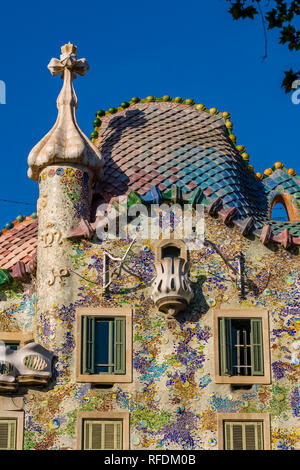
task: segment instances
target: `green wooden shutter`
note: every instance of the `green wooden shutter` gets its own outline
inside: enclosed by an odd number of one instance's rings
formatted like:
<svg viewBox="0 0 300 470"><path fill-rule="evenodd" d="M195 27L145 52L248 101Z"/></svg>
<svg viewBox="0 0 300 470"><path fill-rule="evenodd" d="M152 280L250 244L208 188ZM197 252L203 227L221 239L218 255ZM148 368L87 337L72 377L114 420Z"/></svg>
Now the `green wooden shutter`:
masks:
<svg viewBox="0 0 300 470"><path fill-rule="evenodd" d="M231 431L231 423L225 422L224 425L224 449L227 450L231 450L231 444L232 440Z"/></svg>
<svg viewBox="0 0 300 470"><path fill-rule="evenodd" d="M263 350L262 326L262 319L251 319L251 331L250 335L251 347L251 369L252 375L264 375Z"/></svg>
<svg viewBox="0 0 300 470"><path fill-rule="evenodd" d="M115 427L114 422L106 422L108 423L104 423L104 449L107 450L114 450L115 448Z"/></svg>
<svg viewBox="0 0 300 470"><path fill-rule="evenodd" d="M236 422L224 422L224 446L225 450L263 450L263 422Z"/></svg>
<svg viewBox="0 0 300 470"><path fill-rule="evenodd" d="M114 332L115 332L114 343L114 365L115 363L114 372L116 374L125 374L126 368L126 333L125 335L126 327L126 321L125 317L116 317L114 321L115 325Z"/></svg>
<svg viewBox="0 0 300 470"><path fill-rule="evenodd" d="M95 338L95 317L83 316L82 319L82 374L94 374L94 360Z"/></svg>
<svg viewBox="0 0 300 470"><path fill-rule="evenodd" d="M103 425L101 421L93 420L85 420L84 423L84 450L101 450L102 448Z"/></svg>
<svg viewBox="0 0 300 470"><path fill-rule="evenodd" d="M123 439L122 430L122 421L106 420L84 420L84 434L83 438L84 450L121 450L123 446L122 443Z"/></svg>
<svg viewBox="0 0 300 470"><path fill-rule="evenodd" d="M121 450L122 448L123 450L123 423L120 421L115 423L115 449Z"/></svg>
<svg viewBox="0 0 300 470"><path fill-rule="evenodd" d="M16 448L16 420L11 419L9 420L0 420L0 450L15 450Z"/></svg>
<svg viewBox="0 0 300 470"><path fill-rule="evenodd" d="M107 421L105 422L104 423L104 447L102 447L106 450L121 450L122 448L122 422L120 421Z"/></svg>
<svg viewBox="0 0 300 470"><path fill-rule="evenodd" d="M256 425L256 434L257 450L263 450L264 448L263 428L263 422L257 422Z"/></svg>
<svg viewBox="0 0 300 470"><path fill-rule="evenodd" d="M219 341L220 363L220 371L221 375L233 375L232 368L232 336L231 319L225 318L219 318Z"/></svg>

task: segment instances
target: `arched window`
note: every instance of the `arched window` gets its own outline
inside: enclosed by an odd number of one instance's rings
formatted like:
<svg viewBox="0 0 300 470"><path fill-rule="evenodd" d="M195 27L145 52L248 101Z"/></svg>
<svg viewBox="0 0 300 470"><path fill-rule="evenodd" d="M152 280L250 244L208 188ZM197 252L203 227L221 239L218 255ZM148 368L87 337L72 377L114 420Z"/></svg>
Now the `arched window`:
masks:
<svg viewBox="0 0 300 470"><path fill-rule="evenodd" d="M270 206L270 220L279 221L289 221L292 219L291 214L290 205L285 195L277 194L274 198Z"/></svg>
<svg viewBox="0 0 300 470"><path fill-rule="evenodd" d="M277 202L274 206L271 213L271 220L278 221L289 221L289 217L285 206L283 203L279 202Z"/></svg>
<svg viewBox="0 0 300 470"><path fill-rule="evenodd" d="M163 258L169 257L173 258L177 258L180 257L181 251L177 246L172 245L168 245L164 247L162 247L162 251L161 256Z"/></svg>
<svg viewBox="0 0 300 470"><path fill-rule="evenodd" d="M164 258L170 257L171 258L182 258L186 261L188 261L188 253L187 248L185 244L182 240L174 239L165 239L158 242L156 246L156 256L157 262Z"/></svg>

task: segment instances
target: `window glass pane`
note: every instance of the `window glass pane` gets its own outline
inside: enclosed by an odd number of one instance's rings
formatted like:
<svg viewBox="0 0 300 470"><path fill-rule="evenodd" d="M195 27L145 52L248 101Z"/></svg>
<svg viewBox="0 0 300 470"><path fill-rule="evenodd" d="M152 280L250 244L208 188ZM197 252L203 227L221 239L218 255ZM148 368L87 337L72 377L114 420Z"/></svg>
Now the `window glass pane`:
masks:
<svg viewBox="0 0 300 470"><path fill-rule="evenodd" d="M15 350L19 349L20 345L19 342L5 342L5 346L6 348L10 348L11 350Z"/></svg>
<svg viewBox="0 0 300 470"><path fill-rule="evenodd" d="M262 329L262 318L219 318L218 322L219 332L220 375L245 376L255 376L264 374L263 340Z"/></svg>
<svg viewBox="0 0 300 470"><path fill-rule="evenodd" d="M114 320L104 320L100 319L95 321L95 373L113 373L114 355L113 341L114 335Z"/></svg>
<svg viewBox="0 0 300 470"><path fill-rule="evenodd" d="M278 221L289 221L289 218L285 205L279 202L280 203L276 203L272 211L271 218L271 220Z"/></svg>
<svg viewBox="0 0 300 470"><path fill-rule="evenodd" d="M250 319L245 320L237 319L232 319L232 338L233 352L232 356L233 366L233 374L245 376L246 375L251 375L251 358L250 335L251 327L250 323Z"/></svg>

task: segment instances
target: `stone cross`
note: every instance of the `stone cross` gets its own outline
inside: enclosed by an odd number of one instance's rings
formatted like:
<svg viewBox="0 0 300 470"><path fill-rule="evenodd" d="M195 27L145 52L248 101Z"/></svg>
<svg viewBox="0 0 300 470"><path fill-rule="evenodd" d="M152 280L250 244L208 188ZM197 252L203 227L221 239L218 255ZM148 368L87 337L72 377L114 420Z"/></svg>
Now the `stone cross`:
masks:
<svg viewBox="0 0 300 470"><path fill-rule="evenodd" d="M77 59L77 47L70 43L61 46L61 52L60 59L52 58L48 66L48 68L53 76L61 74L63 79L63 85L57 100L58 116L56 122L53 127L35 147L31 151L28 158L29 169L28 176L35 181L39 181L39 175L44 168L52 164L73 163L81 166L85 168L90 169L95 179L101 179L102 175L103 161L100 153L96 146L87 138L78 126L75 112L78 106L77 97L73 85L73 81L78 74L84 76L89 68L86 58Z"/></svg>
<svg viewBox="0 0 300 470"><path fill-rule="evenodd" d="M84 76L88 70L89 66L86 59L77 59L77 47L69 42L69 43L61 47L61 52L60 59L52 58L49 64L48 63L48 68L53 76L57 75L60 73L64 74L65 70L69 70L73 74L73 78L75 78L77 74Z"/></svg>

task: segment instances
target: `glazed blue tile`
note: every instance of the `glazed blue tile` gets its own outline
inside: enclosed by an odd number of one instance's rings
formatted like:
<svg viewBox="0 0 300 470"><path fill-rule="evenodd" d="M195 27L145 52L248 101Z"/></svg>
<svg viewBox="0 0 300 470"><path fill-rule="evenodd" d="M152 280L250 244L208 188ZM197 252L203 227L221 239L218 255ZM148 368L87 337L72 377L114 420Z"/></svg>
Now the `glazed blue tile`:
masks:
<svg viewBox="0 0 300 470"><path fill-rule="evenodd" d="M205 182L201 182L199 185L202 190L203 190L207 189L209 185Z"/></svg>
<svg viewBox="0 0 300 470"><path fill-rule="evenodd" d="M227 190L225 189L220 188L218 191L218 195L222 197L222 196L226 196L227 194Z"/></svg>
<svg viewBox="0 0 300 470"><path fill-rule="evenodd" d="M232 201L233 199L233 197L229 195L227 195L222 198L222 199L224 203L228 203Z"/></svg>
<svg viewBox="0 0 300 470"><path fill-rule="evenodd" d="M220 188L220 186L216 183L212 183L214 184L210 184L210 186L214 191L218 191Z"/></svg>
<svg viewBox="0 0 300 470"><path fill-rule="evenodd" d="M275 181L271 180L268 179L265 184L266 184L267 187L271 189L275 188L277 185L277 183Z"/></svg>
<svg viewBox="0 0 300 470"><path fill-rule="evenodd" d="M182 181L182 182L186 184L190 182L192 179L192 177L190 176L186 176L180 180Z"/></svg>

